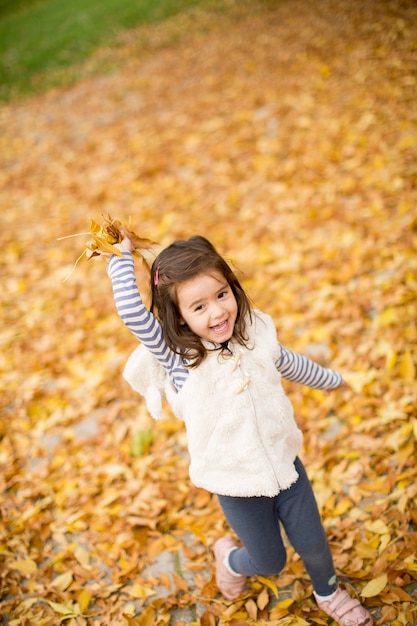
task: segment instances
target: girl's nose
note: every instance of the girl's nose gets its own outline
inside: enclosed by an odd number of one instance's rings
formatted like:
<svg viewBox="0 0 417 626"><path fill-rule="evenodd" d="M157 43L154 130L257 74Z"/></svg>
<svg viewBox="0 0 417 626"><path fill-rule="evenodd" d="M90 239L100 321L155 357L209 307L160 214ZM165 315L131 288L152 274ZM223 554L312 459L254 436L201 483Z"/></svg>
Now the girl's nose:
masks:
<svg viewBox="0 0 417 626"><path fill-rule="evenodd" d="M216 301L216 302L212 304L211 311L211 317L214 319L222 317L223 313L223 307L222 307L220 302Z"/></svg>

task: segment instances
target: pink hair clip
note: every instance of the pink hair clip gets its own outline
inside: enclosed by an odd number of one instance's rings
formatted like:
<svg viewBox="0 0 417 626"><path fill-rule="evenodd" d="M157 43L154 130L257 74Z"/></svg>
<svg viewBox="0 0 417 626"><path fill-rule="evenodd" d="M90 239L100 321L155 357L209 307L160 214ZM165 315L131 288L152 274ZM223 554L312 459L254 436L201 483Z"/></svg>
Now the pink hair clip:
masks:
<svg viewBox="0 0 417 626"><path fill-rule="evenodd" d="M154 284L156 287L159 283L159 262L158 264L155 271L154 278Z"/></svg>

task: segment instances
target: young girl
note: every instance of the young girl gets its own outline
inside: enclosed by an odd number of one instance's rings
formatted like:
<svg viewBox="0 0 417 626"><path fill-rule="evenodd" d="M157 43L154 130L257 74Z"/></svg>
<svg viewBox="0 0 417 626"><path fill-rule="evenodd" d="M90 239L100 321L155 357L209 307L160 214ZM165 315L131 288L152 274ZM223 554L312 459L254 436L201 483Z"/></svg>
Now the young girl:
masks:
<svg viewBox="0 0 417 626"><path fill-rule="evenodd" d="M174 242L157 256L151 270L151 311L144 306L136 284L131 241L125 236L119 247L124 257L111 256L108 267L119 316L141 343L129 359L124 374L131 386L145 397L150 412L157 419L162 417L162 398L167 400L175 415L185 422L190 456L190 477L193 483L216 494L228 522L240 540L240 546L230 537L222 537L214 545L217 586L226 599L233 600L245 590L246 577L277 575L285 565L286 553L280 530L281 522L291 543L302 559L312 582L318 606L342 626L369 626L374 623L370 613L338 585L329 547L309 480L298 454L302 444L302 435L294 420L292 406L281 385L281 377L318 389L333 390L344 384L340 374L320 366L303 356L290 351L277 341L274 325L270 317L252 308L247 296L230 267L208 240L200 236Z"/></svg>

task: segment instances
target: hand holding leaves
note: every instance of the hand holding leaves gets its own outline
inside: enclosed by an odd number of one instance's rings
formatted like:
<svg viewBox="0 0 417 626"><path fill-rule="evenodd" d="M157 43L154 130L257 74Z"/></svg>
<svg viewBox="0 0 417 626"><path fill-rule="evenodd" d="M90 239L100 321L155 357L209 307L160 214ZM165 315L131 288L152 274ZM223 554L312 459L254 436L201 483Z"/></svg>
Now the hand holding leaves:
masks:
<svg viewBox="0 0 417 626"><path fill-rule="evenodd" d="M75 263L72 271L74 271L81 258L85 256L89 259L100 256L109 257L113 255L122 256L123 251L131 252L135 256L141 258L143 265L149 273L149 267L147 262L142 253L142 250L151 251L153 246L158 244L150 239L139 237L135 232L124 226L120 220L114 219L109 215L101 225L91 218L90 223L90 229L89 233L79 233L75 235L70 235L69 237L76 236L80 234L88 234L93 237L85 244L85 248L80 256ZM65 239L66 237L62 237L58 239Z"/></svg>
<svg viewBox="0 0 417 626"><path fill-rule="evenodd" d="M127 228L118 220L108 217L103 222L101 226L91 219L90 232L93 238L86 245L87 250L85 255L89 258L103 253L121 255L120 249L116 244L121 244L124 239L130 240L130 251L135 255L143 258L140 250L150 250L156 242L141 237ZM127 252L128 246L125 246Z"/></svg>

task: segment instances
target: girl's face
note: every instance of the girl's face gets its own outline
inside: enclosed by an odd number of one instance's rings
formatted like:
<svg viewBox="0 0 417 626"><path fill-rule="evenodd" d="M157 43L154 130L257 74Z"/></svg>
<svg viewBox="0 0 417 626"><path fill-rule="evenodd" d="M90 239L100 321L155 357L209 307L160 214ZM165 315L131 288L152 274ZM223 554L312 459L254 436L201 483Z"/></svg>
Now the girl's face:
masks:
<svg viewBox="0 0 417 626"><path fill-rule="evenodd" d="M195 277L180 284L177 289L177 296L179 308L182 318L193 332L202 339L216 343L222 343L229 340L232 336L238 311L237 301L229 285L221 273L215 270L210 273L199 274Z"/></svg>

